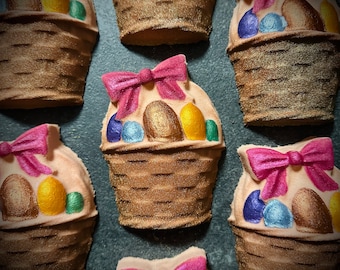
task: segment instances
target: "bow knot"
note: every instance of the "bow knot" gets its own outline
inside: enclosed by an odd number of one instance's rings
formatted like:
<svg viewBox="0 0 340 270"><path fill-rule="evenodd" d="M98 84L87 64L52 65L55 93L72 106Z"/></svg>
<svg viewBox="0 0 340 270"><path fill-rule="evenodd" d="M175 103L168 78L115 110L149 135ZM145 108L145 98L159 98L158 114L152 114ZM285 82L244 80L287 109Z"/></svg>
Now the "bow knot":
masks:
<svg viewBox="0 0 340 270"><path fill-rule="evenodd" d="M147 68L144 69L143 69L138 73L138 77L140 84L143 84L153 81L153 75L151 70Z"/></svg>
<svg viewBox="0 0 340 270"><path fill-rule="evenodd" d="M0 155L1 157L6 156L11 153L11 149L12 149L10 144L6 142L2 142L1 144L0 142Z"/></svg>
<svg viewBox="0 0 340 270"><path fill-rule="evenodd" d="M180 100L185 100L185 95L182 89L178 86L177 81L183 81L187 80L186 60L184 55L176 55L178 56L171 57L160 63L152 70L146 68L141 70L139 73L127 72L113 72L107 73L102 76L102 80L109 96L112 102L117 102L118 104L116 119L119 120L134 112L138 107L139 95L142 85L149 82L154 82L161 98L165 99Z"/></svg>
<svg viewBox="0 0 340 270"><path fill-rule="evenodd" d="M40 163L34 155L35 154L40 154L47 155L47 143L46 141L48 133L48 127L46 124L38 126L27 131L21 135L12 143L4 142L0 143L0 156L3 157L12 154L15 156L20 166L25 172L31 176L37 177L41 174L49 174L52 172L50 168Z"/></svg>
<svg viewBox="0 0 340 270"><path fill-rule="evenodd" d="M290 151L286 153L282 153L272 149L264 148L253 148L246 151L249 161L249 163L256 177L261 181L266 179L266 183L262 191L261 196L264 200L274 197L285 195L288 190L286 179L287 174L286 169L289 165L299 165L303 166L309 178L316 187L321 191L326 191L337 190L339 186L324 170L332 170L334 166L334 159L332 143L330 138L321 138L323 139L313 140L306 144L300 152L296 151Z"/></svg>
<svg viewBox="0 0 340 270"><path fill-rule="evenodd" d="M290 151L288 152L287 153L287 154L290 166L291 165L302 165L303 163L303 156L297 151Z"/></svg>

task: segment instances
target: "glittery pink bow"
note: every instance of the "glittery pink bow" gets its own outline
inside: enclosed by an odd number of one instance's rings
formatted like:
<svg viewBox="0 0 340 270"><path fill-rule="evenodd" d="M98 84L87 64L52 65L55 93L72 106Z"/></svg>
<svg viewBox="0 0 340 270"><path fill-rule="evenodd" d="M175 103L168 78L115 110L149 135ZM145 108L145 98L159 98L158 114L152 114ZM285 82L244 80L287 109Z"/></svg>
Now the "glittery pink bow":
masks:
<svg viewBox="0 0 340 270"><path fill-rule="evenodd" d="M171 270L194 270L192 269L199 270L206 270L206 259L203 257L193 257L195 258L191 258L182 263L178 266L172 269L168 269ZM147 269L136 268L132 267L131 269L130 267L128 268L118 269L121 270L145 270ZM153 262L151 261L150 261L151 263Z"/></svg>
<svg viewBox="0 0 340 270"><path fill-rule="evenodd" d="M286 169L289 165L296 166L303 166L309 178L318 189L322 191L338 190L338 184L328 175L323 171L333 169L334 163L334 159L332 143L329 138L321 138L323 139L314 140L305 145L301 151L290 151L286 153L281 153L272 149L264 148L258 148L248 149L246 152L252 169L256 177L260 180L266 179L267 181L260 196L265 200L274 197L286 194L288 189L286 181Z"/></svg>
<svg viewBox="0 0 340 270"><path fill-rule="evenodd" d="M257 13L259 11L263 9L269 8L270 6L274 4L275 0L255 0L254 3L253 9L253 13Z"/></svg>
<svg viewBox="0 0 340 270"><path fill-rule="evenodd" d="M12 153L16 158L20 166L25 172L31 176L37 177L41 174L49 174L52 172L50 168L40 163L34 155L36 154L47 155L47 144L48 126L44 124L29 130L18 137L15 141L11 143L5 142L0 143L0 157L4 157Z"/></svg>
<svg viewBox="0 0 340 270"><path fill-rule="evenodd" d="M142 69L139 73L127 72L111 72L103 75L102 80L106 88L112 102L118 102L118 109L116 119L121 119L134 112L138 107L138 101L141 85L145 84L149 82L154 82L162 99L163 98L181 100L185 99L185 95L181 88L178 85L176 81L184 81L187 79L186 60L184 55L178 55L167 59L156 66L153 70L147 69Z"/></svg>

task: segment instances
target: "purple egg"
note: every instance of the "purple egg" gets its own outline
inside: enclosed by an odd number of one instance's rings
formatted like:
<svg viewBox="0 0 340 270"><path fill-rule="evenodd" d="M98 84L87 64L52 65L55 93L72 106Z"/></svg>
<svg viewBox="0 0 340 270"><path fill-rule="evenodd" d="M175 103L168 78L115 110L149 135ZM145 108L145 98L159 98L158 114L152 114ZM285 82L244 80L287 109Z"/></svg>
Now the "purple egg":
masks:
<svg viewBox="0 0 340 270"><path fill-rule="evenodd" d="M110 119L108 123L106 135L107 135L107 140L110 142L116 142L120 141L121 137L122 130L123 126L121 121L115 119L116 115L115 113Z"/></svg>
<svg viewBox="0 0 340 270"><path fill-rule="evenodd" d="M258 19L254 13L253 14L252 9L251 9L245 13L241 19L239 23L238 30L238 34L240 38L249 38L256 35L258 33L258 29L259 23Z"/></svg>
<svg viewBox="0 0 340 270"><path fill-rule="evenodd" d="M255 190L250 194L246 200L244 207L243 212L244 219L248 222L256 224L260 222L263 216L263 211L265 207L265 205L264 201L260 199L260 190Z"/></svg>

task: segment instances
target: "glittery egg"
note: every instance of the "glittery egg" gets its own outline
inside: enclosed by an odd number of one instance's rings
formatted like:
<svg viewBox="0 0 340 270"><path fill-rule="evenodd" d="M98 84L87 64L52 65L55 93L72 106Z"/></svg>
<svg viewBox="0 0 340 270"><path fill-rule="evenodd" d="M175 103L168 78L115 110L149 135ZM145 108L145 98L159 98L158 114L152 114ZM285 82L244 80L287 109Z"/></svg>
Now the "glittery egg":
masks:
<svg viewBox="0 0 340 270"><path fill-rule="evenodd" d="M128 121L124 123L122 131L122 138L124 142L130 143L134 143L143 141L144 135L144 131L142 127L138 122L132 121Z"/></svg>
<svg viewBox="0 0 340 270"><path fill-rule="evenodd" d="M322 199L314 190L306 188L301 188L295 195L292 202L292 211L296 225L297 230L301 232L318 233L333 233L332 222L332 218L328 208Z"/></svg>
<svg viewBox="0 0 340 270"><path fill-rule="evenodd" d="M252 12L252 9L250 9L244 14L239 23L238 28L238 34L240 38L249 38L256 35L258 32L258 26L259 24L257 16Z"/></svg>
<svg viewBox="0 0 340 270"><path fill-rule="evenodd" d="M81 20L85 20L86 16L86 11L83 4L81 2L73 0L71 0L70 3L70 8L69 13L71 17Z"/></svg>
<svg viewBox="0 0 340 270"><path fill-rule="evenodd" d="M218 129L217 125L216 125L215 121L211 120L207 120L206 123L206 136L208 141L217 141L219 140Z"/></svg>
<svg viewBox="0 0 340 270"><path fill-rule="evenodd" d="M121 121L115 119L116 115L115 113L110 119L107 126L106 137L107 135L107 140L110 142L116 142L120 141L122 132L123 126Z"/></svg>
<svg viewBox="0 0 340 270"><path fill-rule="evenodd" d="M330 200L330 205L329 207L332 218L332 222L335 230L338 232L340 232L340 192L335 192L332 196Z"/></svg>
<svg viewBox="0 0 340 270"><path fill-rule="evenodd" d="M180 113L180 118L182 125L182 127L186 136L189 140L205 140L206 136L206 131L205 120L203 115L201 111L192 103L187 103L182 109Z"/></svg>
<svg viewBox="0 0 340 270"><path fill-rule="evenodd" d="M69 0L41 0L41 2L45 11L50 12L67 13L69 12Z"/></svg>
<svg viewBox="0 0 340 270"><path fill-rule="evenodd" d="M264 209L263 213L265 226L269 227L280 228L291 228L293 223L293 216L289 209L282 203L278 200L274 199L274 200L269 201L265 208Z"/></svg>
<svg viewBox="0 0 340 270"><path fill-rule="evenodd" d="M12 174L7 177L4 181L0 189L0 200L2 205L2 209L0 209L2 213L2 219L10 221L19 221L36 218L38 214L38 210L33 189L29 182L23 177L17 174Z"/></svg>
<svg viewBox="0 0 340 270"><path fill-rule="evenodd" d="M329 32L340 33L339 21L337 13L333 5L326 0L323 0L320 5L320 15L325 25L325 30Z"/></svg>
<svg viewBox="0 0 340 270"><path fill-rule="evenodd" d="M82 211L84 207L84 199L81 193L77 192L72 192L66 195L66 212L67 214L78 213Z"/></svg>
<svg viewBox="0 0 340 270"><path fill-rule="evenodd" d="M171 142L179 141L183 140L183 134L182 129L180 123L176 114L171 107L162 101L154 101L147 106L144 112L143 118L143 122L145 130L147 136L150 141Z"/></svg>
<svg viewBox="0 0 340 270"><path fill-rule="evenodd" d="M50 176L43 180L40 184L37 191L37 199L40 210L43 214L48 215L55 215L59 214L65 210L66 202L66 192L61 182L51 176Z"/></svg>
<svg viewBox="0 0 340 270"><path fill-rule="evenodd" d="M259 30L264 33L285 31L283 30L287 27L287 23L283 16L281 16L275 13L268 13L261 21L259 26Z"/></svg>
<svg viewBox="0 0 340 270"><path fill-rule="evenodd" d="M245 204L243 209L243 213L244 219L248 222L256 224L260 222L263 217L263 211L265 207L265 203L264 202L260 197L260 190L254 190L248 197L245 202Z"/></svg>

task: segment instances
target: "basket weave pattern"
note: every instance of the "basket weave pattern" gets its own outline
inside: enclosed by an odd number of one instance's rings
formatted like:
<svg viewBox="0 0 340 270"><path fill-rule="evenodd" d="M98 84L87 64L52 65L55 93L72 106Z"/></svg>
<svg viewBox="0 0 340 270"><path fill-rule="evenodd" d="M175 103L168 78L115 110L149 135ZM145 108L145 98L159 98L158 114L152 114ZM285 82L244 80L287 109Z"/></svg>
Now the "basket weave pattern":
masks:
<svg viewBox="0 0 340 270"><path fill-rule="evenodd" d="M120 31L120 36L123 43L142 43L148 45L155 45L165 43L185 43L196 42L200 40L207 40L211 31L212 15L215 4L215 0L146 0L142 1L128 0L113 0L117 16L117 20Z"/></svg>
<svg viewBox="0 0 340 270"><path fill-rule="evenodd" d="M255 232L246 230L233 226L232 229L236 237L236 254L240 270L247 269L279 269L302 270L307 270L316 269L320 270L339 269L340 265L340 240L336 241L315 242L309 241L302 241L284 238L271 237L259 234Z"/></svg>
<svg viewBox="0 0 340 270"><path fill-rule="evenodd" d="M92 241L92 235L95 224L95 218L90 218L85 220L50 226L8 230L0 230L0 241L1 245L0 254L0 268L3 269L68 269L84 269L86 260Z"/></svg>
<svg viewBox="0 0 340 270"><path fill-rule="evenodd" d="M229 55L235 69L237 87L239 91L241 109L243 110L245 124L254 125L267 125L303 124L310 124L334 120L334 101L339 84L340 70L340 51L335 43L325 40L317 42L306 42L299 40L284 40L280 41L258 44L244 50L235 51Z"/></svg>
<svg viewBox="0 0 340 270"><path fill-rule="evenodd" d="M49 19L37 21L33 18L25 17L20 20L20 23L9 20L5 20L0 23L0 45L1 51L7 53L0 53L0 108L14 108L18 106L23 106L29 108L83 104L83 100L84 86L93 47L95 43L97 32L92 29L87 29L83 23L66 20L55 20Z"/></svg>
<svg viewBox="0 0 340 270"><path fill-rule="evenodd" d="M121 225L137 228L154 228L162 229L180 227L187 227L196 225L208 220L211 218L211 211L212 195L216 179L218 163L221 153L221 149L200 149L173 153L159 152L134 153L118 154L104 154L105 158L109 163L111 183L115 191L117 205L119 212L119 221Z"/></svg>

